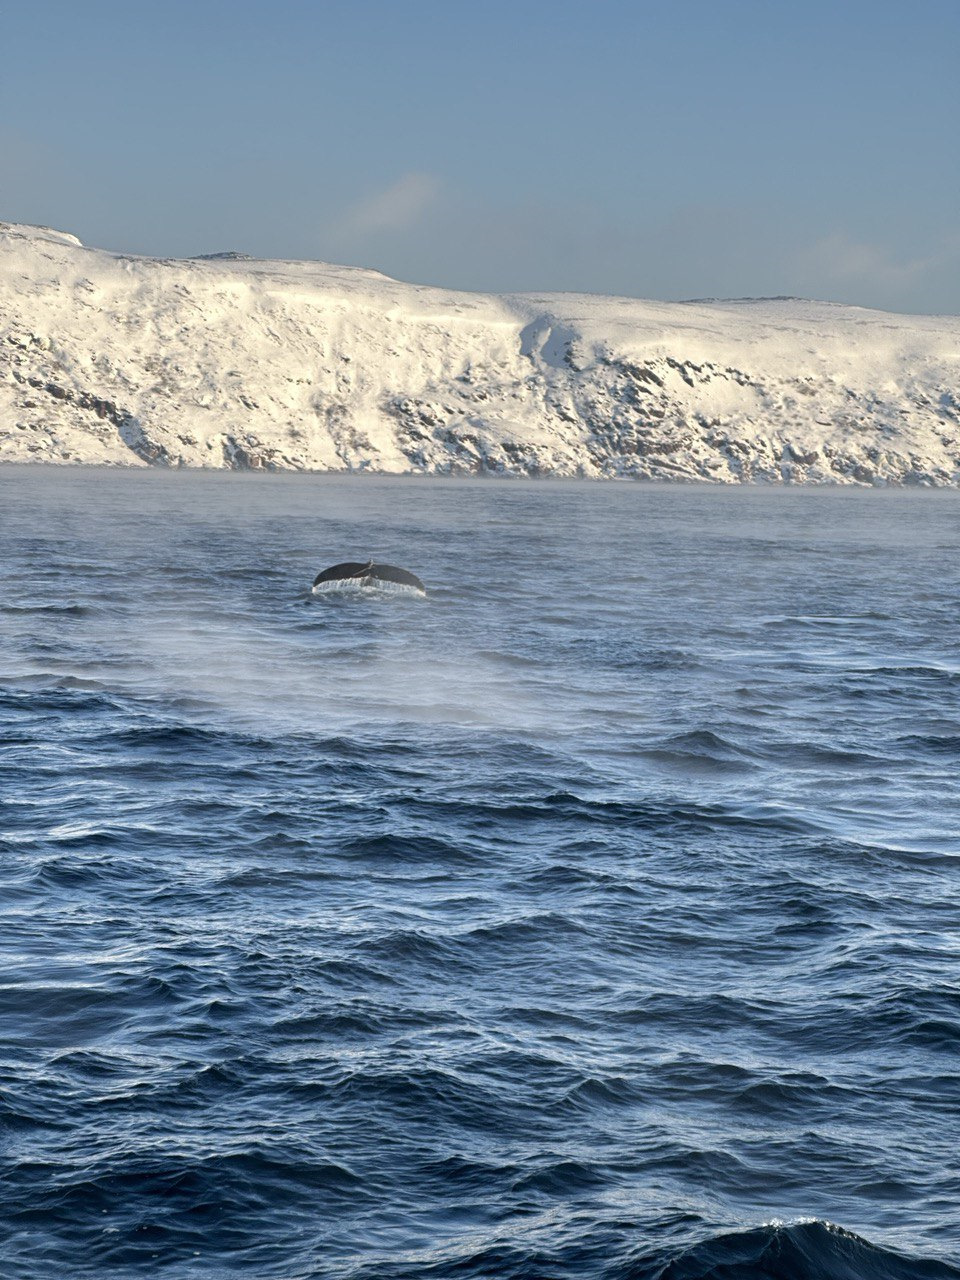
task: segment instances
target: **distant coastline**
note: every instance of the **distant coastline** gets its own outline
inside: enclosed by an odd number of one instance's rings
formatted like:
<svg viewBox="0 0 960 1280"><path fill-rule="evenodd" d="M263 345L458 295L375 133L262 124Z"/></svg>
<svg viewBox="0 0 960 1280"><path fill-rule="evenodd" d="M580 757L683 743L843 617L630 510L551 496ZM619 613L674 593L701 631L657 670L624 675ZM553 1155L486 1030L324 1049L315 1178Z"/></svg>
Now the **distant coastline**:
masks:
<svg viewBox="0 0 960 1280"><path fill-rule="evenodd" d="M404 284L372 271L317 263L254 260L234 252L181 260L150 259L84 248L74 236L48 229L0 223L0 305L7 320L0 346L0 463L48 463L291 471L782 484L960 487L960 317L906 316L789 298L656 302L573 294L479 295Z"/></svg>

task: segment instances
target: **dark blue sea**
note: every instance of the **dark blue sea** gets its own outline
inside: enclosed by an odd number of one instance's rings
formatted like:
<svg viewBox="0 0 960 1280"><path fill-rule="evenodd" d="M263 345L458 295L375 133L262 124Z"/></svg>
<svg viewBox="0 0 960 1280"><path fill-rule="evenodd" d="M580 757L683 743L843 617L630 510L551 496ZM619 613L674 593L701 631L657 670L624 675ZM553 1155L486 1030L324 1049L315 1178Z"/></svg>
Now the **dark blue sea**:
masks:
<svg viewBox="0 0 960 1280"><path fill-rule="evenodd" d="M3 1279L333 1280L958 1280L960 1256L960 494L939 492L776 490L7 468L0 471L0 1269ZM335 561L373 557L404 566L425 579L429 595L308 596L314 574Z"/></svg>

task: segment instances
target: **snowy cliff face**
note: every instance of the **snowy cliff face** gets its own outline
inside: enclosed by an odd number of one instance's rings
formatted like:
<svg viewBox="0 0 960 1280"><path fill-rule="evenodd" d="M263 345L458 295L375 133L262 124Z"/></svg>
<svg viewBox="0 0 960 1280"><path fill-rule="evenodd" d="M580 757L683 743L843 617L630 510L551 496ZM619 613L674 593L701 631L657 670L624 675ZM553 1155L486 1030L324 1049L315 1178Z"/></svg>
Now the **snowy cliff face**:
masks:
<svg viewBox="0 0 960 1280"><path fill-rule="evenodd" d="M908 317L790 299L669 304L577 295L476 295L401 284L371 271L312 263L249 260L235 254L172 262L86 249L72 236L47 229L0 224L0 460L277 469L659 478L736 481L960 484L960 318Z"/></svg>

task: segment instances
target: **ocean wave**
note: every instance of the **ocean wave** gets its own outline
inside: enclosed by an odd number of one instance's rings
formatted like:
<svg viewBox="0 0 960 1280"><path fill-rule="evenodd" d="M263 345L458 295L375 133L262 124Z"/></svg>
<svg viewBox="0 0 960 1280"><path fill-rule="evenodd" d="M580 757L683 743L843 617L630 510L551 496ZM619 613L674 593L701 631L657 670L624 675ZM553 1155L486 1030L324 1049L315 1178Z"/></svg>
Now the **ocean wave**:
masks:
<svg viewBox="0 0 960 1280"><path fill-rule="evenodd" d="M646 1257L610 1274L610 1280L869 1280L958 1280L960 1269L934 1259L911 1257L870 1242L829 1222L815 1220L790 1224L773 1224L749 1230L720 1234L674 1253L673 1257Z"/></svg>

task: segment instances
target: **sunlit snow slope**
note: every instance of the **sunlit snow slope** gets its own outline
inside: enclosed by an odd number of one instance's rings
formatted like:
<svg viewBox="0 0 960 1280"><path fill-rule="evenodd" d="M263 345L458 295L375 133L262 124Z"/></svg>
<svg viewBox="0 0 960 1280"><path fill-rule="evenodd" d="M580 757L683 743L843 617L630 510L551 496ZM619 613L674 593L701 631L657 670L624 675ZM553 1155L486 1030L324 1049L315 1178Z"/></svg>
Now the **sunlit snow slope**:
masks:
<svg viewBox="0 0 960 1280"><path fill-rule="evenodd" d="M70 235L40 228L0 223L0 460L179 466L658 478L737 481L960 484L960 318L900 316L795 299L673 303L574 295L476 295L399 283L372 271L315 263L248 260L236 255L192 260L158 260L88 249Z"/></svg>

